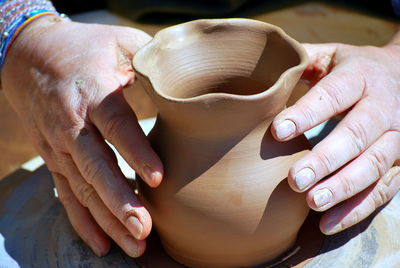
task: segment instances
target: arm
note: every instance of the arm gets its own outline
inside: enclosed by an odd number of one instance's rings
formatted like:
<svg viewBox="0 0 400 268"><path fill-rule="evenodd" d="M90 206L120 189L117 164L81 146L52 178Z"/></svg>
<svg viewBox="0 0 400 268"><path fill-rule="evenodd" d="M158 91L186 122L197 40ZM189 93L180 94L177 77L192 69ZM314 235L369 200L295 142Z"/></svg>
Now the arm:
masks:
<svg viewBox="0 0 400 268"><path fill-rule="evenodd" d="M110 236L129 256L136 257L142 254L145 248L145 239L151 230L151 219L149 213L139 202L117 165L115 157L105 142L105 138L114 145L131 166L151 186L155 187L160 183L163 171L162 163L152 149L138 124L134 113L125 101L121 90L135 82L135 76L130 62L136 50L149 41L150 37L142 31L124 27L85 24L77 23L62 19L56 15L48 15L34 21L25 27L12 44L7 53L1 72L1 79L5 95L21 119L36 149L44 159L53 176L58 192L72 225L79 235L93 250L99 256L106 254L110 247ZM17 1L11 0L3 3L19 2L30 3L34 1Z"/></svg>
<svg viewBox="0 0 400 268"><path fill-rule="evenodd" d="M321 230L327 234L333 234L351 226L366 218L378 207L386 203L396 194L400 187L400 31L390 43L383 47L363 46L359 47L341 44L305 45L310 57L310 63L303 76L313 85L309 92L295 104L279 114L273 122L273 134L278 141L289 140L336 115L346 112L344 117L334 130L309 153L293 165L288 176L289 183L294 190L300 192L307 191L307 201L310 207L317 211L325 211L320 223Z"/></svg>

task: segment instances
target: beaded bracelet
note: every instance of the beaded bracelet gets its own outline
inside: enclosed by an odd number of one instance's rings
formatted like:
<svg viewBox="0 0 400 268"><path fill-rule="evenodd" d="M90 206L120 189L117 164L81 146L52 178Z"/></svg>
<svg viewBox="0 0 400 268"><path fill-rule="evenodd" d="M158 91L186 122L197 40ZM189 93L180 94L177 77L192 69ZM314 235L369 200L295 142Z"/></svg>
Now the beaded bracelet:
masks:
<svg viewBox="0 0 400 268"><path fill-rule="evenodd" d="M0 0L0 29L2 32L0 38L0 71L3 65L6 55L13 42L24 28L35 20L41 17L51 15L66 16L58 13L54 8L50 1L42 0L31 1L21 0L14 0L5 2Z"/></svg>

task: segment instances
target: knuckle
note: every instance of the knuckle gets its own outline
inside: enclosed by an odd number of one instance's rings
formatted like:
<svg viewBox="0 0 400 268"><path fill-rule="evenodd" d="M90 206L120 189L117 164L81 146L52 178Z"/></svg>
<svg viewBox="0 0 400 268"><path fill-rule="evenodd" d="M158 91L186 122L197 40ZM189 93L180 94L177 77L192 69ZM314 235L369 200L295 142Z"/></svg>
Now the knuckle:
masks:
<svg viewBox="0 0 400 268"><path fill-rule="evenodd" d="M389 161L387 155L380 149L372 149L367 155L367 157L371 164L373 166L377 173L377 178L381 178L385 174Z"/></svg>
<svg viewBox="0 0 400 268"><path fill-rule="evenodd" d="M112 214L121 220L125 219L123 217L124 215L122 211L121 210L121 202L120 204L121 197L116 191L109 193L109 201L104 204L110 209L110 210Z"/></svg>
<svg viewBox="0 0 400 268"><path fill-rule="evenodd" d="M34 139L34 143L36 146L40 154L47 156L52 155L53 151L53 150L49 142L43 136L39 136Z"/></svg>
<svg viewBox="0 0 400 268"><path fill-rule="evenodd" d="M55 174L61 174L60 169L59 171L58 163L56 163L53 161L49 159L46 158L48 157L43 157L46 164L47 168L48 169L50 173ZM54 178L54 175L53 176Z"/></svg>
<svg viewBox="0 0 400 268"><path fill-rule="evenodd" d="M387 188L378 183L374 190L371 193L372 204L375 209L383 205L389 201L390 199L389 193L387 190Z"/></svg>
<svg viewBox="0 0 400 268"><path fill-rule="evenodd" d="M85 121L81 115L77 114L77 111L76 111L72 108L68 109L66 109L64 115L65 115L63 118L55 128L53 132L55 137L58 137L57 140L62 143L62 142L67 141L73 140L76 136L77 130L81 128L85 125Z"/></svg>
<svg viewBox="0 0 400 268"><path fill-rule="evenodd" d="M110 202L108 202L108 206L109 206L112 213L122 222L126 222L127 219L131 216L136 216L136 210L129 204L123 201L122 194L118 191L114 191L110 193Z"/></svg>
<svg viewBox="0 0 400 268"><path fill-rule="evenodd" d="M85 124L84 122L79 122L81 123L74 124L71 126L66 126L61 128L60 132L61 133L57 136L61 138L59 139L63 146L65 146L65 143L68 143L75 140L79 133L79 130L83 128L84 128ZM66 151L64 148L64 152Z"/></svg>
<svg viewBox="0 0 400 268"><path fill-rule="evenodd" d="M95 180L95 179L102 176L106 164L105 161L100 157L102 156L90 156L92 157L88 157L83 161L82 168L82 174L86 181L92 186Z"/></svg>
<svg viewBox="0 0 400 268"><path fill-rule="evenodd" d="M56 154L62 154L67 152L67 150L66 150L63 138L59 138L57 137L61 137L59 135L55 135L56 138L50 141L54 152Z"/></svg>
<svg viewBox="0 0 400 268"><path fill-rule="evenodd" d="M367 197L366 202L367 202L367 206L368 210L373 211L378 207L380 206L379 203L379 201L377 201L374 193L372 191L371 194Z"/></svg>
<svg viewBox="0 0 400 268"><path fill-rule="evenodd" d="M78 199L83 206L88 207L90 201L94 196L96 193L93 187L88 184L84 183L81 183L76 190L76 194Z"/></svg>
<svg viewBox="0 0 400 268"><path fill-rule="evenodd" d="M75 199L75 198L72 194L68 194L62 193L59 191L58 192L58 198L63 205L64 207L68 207L72 204L74 203Z"/></svg>
<svg viewBox="0 0 400 268"><path fill-rule="evenodd" d="M323 169L325 169L326 172L324 173L328 174L332 173L337 168L335 163L337 163L336 158L335 159L334 155L330 155L330 154L326 152L322 152L316 154L317 161L319 162Z"/></svg>
<svg viewBox="0 0 400 268"><path fill-rule="evenodd" d="M328 83L326 84L325 84L323 90L321 87L321 96L323 99L325 103L327 108L331 110L331 113L336 114L340 112L340 107L341 101L339 96L341 96L342 92L342 91L339 85L335 83Z"/></svg>
<svg viewBox="0 0 400 268"><path fill-rule="evenodd" d="M54 151L54 155L53 160L58 165L61 167L65 167L69 168L73 162L72 159L71 155L68 153L60 151ZM57 172L56 170L55 172ZM60 171L59 173L61 173Z"/></svg>
<svg viewBox="0 0 400 268"><path fill-rule="evenodd" d="M104 126L104 131L103 136L107 139L112 143L115 138L121 131L121 129L125 128L125 127L128 122L125 117L117 113L112 113L107 120Z"/></svg>
<svg viewBox="0 0 400 268"><path fill-rule="evenodd" d="M342 181L341 185L344 196L346 198L352 197L357 191L355 190L357 190L353 180L347 177L346 177L342 179Z"/></svg>
<svg viewBox="0 0 400 268"><path fill-rule="evenodd" d="M109 220L105 225L104 227L104 231L110 236L114 239L116 238L115 235L117 231L119 228L120 223L118 221L114 220ZM117 240L116 242L118 242Z"/></svg>
<svg viewBox="0 0 400 268"><path fill-rule="evenodd" d="M348 223L344 226L343 230L344 229L353 225L360 222L363 218L363 216L359 209L356 209L352 211L351 216Z"/></svg>
<svg viewBox="0 0 400 268"><path fill-rule="evenodd" d="M351 143L351 147L352 145L353 149L357 154L363 151L365 147L368 143L368 135L366 129L360 123L354 122L350 125L344 126L347 131L350 137Z"/></svg>
<svg viewBox="0 0 400 268"><path fill-rule="evenodd" d="M302 107L301 112L304 117L306 124L307 125L302 128L305 129L318 123L318 116L315 110L311 109L308 107Z"/></svg>
<svg viewBox="0 0 400 268"><path fill-rule="evenodd" d="M345 229L346 228L350 227L362 221L363 220L370 214L374 211L374 208L369 207L365 207L361 206L356 208L351 211L351 214L348 221L347 220Z"/></svg>

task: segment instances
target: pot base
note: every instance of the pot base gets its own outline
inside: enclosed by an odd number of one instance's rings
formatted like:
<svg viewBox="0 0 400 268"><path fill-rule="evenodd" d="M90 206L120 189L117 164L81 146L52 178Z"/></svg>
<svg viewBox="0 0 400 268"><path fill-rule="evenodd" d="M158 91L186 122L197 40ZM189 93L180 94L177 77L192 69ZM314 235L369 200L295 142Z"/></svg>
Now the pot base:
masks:
<svg viewBox="0 0 400 268"><path fill-rule="evenodd" d="M319 230L319 217L317 213L313 211L311 211L301 228L294 244L287 247L290 248L267 262L262 261L266 259L265 255L258 264L251 266L253 268L283 268L289 267L298 268L302 267L313 259L318 253L322 247L325 237ZM163 267L173 268L189 266L190 267L244 267L237 264L229 266L215 266L215 264L205 261L193 260L179 254L165 243L161 243L157 234L157 239L153 239L152 244L156 244L158 246L152 245L157 249L153 249L153 252L158 252L158 254L151 254L151 259L148 264L152 267L149 263L154 264L155 260L154 255L160 255L164 257L159 257L162 261ZM162 250L167 253L162 254ZM166 257L168 253L170 258Z"/></svg>
<svg viewBox="0 0 400 268"><path fill-rule="evenodd" d="M262 263L273 263L273 265L278 264L276 260L284 260L288 258L293 255L293 248L295 244L296 240L296 236L280 243L279 248L274 248L274 253L270 255L266 255L265 252L258 254L256 253L251 256L247 256L249 260L244 260L242 255L238 258L234 258L237 256L223 257L218 260L210 256L210 258L198 257L193 256L189 258L189 253L179 252L169 245L168 243L161 241L162 246L169 256L173 258L176 261L182 264L190 267L203 268L221 268L244 267L256 267ZM291 249L288 251L287 249Z"/></svg>

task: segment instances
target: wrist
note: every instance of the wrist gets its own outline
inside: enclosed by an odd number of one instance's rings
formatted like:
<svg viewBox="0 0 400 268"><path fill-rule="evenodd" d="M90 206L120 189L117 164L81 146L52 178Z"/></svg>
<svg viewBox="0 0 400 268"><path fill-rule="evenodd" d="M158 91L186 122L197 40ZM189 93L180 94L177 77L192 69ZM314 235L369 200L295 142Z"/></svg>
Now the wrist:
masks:
<svg viewBox="0 0 400 268"><path fill-rule="evenodd" d="M50 0L34 0L30 1L24 0L8 0L3 2L0 6L0 71L2 71L4 62L11 47L21 32L22 32L31 24L42 17L52 15L59 15L52 4Z"/></svg>
<svg viewBox="0 0 400 268"><path fill-rule="evenodd" d="M1 66L0 73L1 77L0 82L4 81L3 76L8 73L7 69L12 65L17 65L22 62L26 63L26 61L21 61L18 59L29 59L33 65L36 57L44 55L38 55L35 52L35 48L37 48L39 44L38 42L46 39L45 34L50 32L54 28L59 25L68 21L65 17L62 17L55 14L50 14L36 19L27 25L19 32L17 37L13 40L12 44L8 47L4 60L3 66Z"/></svg>
<svg viewBox="0 0 400 268"><path fill-rule="evenodd" d="M12 44L15 39L21 31L23 31L25 27L35 20L43 16L54 14L58 14L51 2L48 0L35 0L31 1L23 0L8 0L0 5L0 33L1 31L0 40L0 70L2 66L6 55L9 48Z"/></svg>
<svg viewBox="0 0 400 268"><path fill-rule="evenodd" d="M18 43L23 43L27 42L35 44L38 40L42 39L45 33L50 31L58 25L69 21L55 14L50 15L39 18L28 25L19 33L18 38L15 38L14 42L9 51L10 51L15 47L22 46Z"/></svg>

